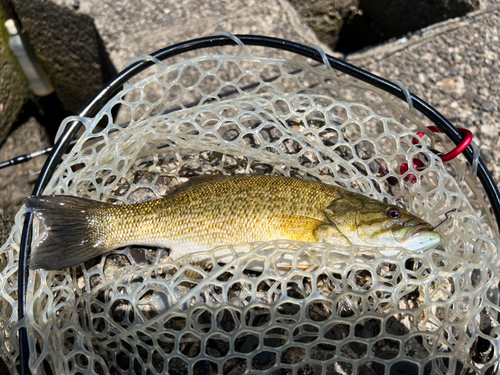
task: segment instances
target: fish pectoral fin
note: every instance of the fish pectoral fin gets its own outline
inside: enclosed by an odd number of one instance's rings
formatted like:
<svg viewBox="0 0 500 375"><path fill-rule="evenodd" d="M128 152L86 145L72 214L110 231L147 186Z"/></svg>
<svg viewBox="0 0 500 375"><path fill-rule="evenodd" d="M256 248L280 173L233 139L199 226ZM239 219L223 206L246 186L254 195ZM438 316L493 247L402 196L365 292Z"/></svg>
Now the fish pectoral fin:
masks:
<svg viewBox="0 0 500 375"><path fill-rule="evenodd" d="M282 224L283 234L282 238L285 238L293 240L308 242L317 242L314 232L318 226L326 223L317 219L303 216L297 216L292 218L293 219Z"/></svg>
<svg viewBox="0 0 500 375"><path fill-rule="evenodd" d="M334 244L340 244L338 245L349 246L353 244L334 226L330 224L322 224L317 227L314 231L314 235L318 242L326 242Z"/></svg>

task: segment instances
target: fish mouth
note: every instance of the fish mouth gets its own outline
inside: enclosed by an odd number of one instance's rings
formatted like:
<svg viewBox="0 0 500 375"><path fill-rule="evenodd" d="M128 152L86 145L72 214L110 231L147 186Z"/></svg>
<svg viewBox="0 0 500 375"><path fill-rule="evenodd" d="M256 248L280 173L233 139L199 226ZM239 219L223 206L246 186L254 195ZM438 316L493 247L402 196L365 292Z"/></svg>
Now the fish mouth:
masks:
<svg viewBox="0 0 500 375"><path fill-rule="evenodd" d="M422 232L430 232L432 231L434 227L433 226L429 224L424 222L416 225L412 228L408 230L405 236L405 240L406 240Z"/></svg>
<svg viewBox="0 0 500 375"><path fill-rule="evenodd" d="M395 239L399 244L399 246L412 251L423 251L441 242L442 238L440 234L433 230L433 226L425 222L420 222L420 223L412 226L400 227L393 232Z"/></svg>
<svg viewBox="0 0 500 375"><path fill-rule="evenodd" d="M433 226L426 222L421 222L411 226L399 226L393 229L393 233L395 238L398 243L404 244L415 238L415 236L419 236L425 234L431 234L437 233L432 231L433 230Z"/></svg>

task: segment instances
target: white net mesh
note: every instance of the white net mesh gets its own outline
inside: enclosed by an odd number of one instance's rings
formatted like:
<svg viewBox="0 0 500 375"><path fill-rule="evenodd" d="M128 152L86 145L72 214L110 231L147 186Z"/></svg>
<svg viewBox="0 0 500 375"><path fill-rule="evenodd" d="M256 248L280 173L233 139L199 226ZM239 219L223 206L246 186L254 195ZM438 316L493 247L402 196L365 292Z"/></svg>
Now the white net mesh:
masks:
<svg viewBox="0 0 500 375"><path fill-rule="evenodd" d="M212 250L204 267L192 265L188 258L169 263L167 249L129 247L62 271L30 271L26 321L17 323L17 261L24 211L18 213L12 235L0 251L0 356L13 374L19 362L17 332L20 324L28 329L31 369L34 373L79 374L83 373L112 374L245 374L492 374L499 357L499 305L500 259L496 225L476 177L470 175L462 157L444 165L423 143L413 144L416 129L423 129L421 121L383 93L347 77L339 77L302 59L256 57L247 53L242 56L205 52L199 56L178 58L172 65L157 64L158 71L145 73L145 78L127 87L103 108L59 166L43 194L69 194L118 204L144 201L164 196L187 178L205 173L282 175L316 179L407 207L411 212L436 225L452 207L458 209L440 229L443 243L420 254L405 251L388 258L374 248L349 248L284 241L252 244L249 252L235 245ZM439 149L439 136L430 134L423 138ZM400 173L403 162L411 165L406 173ZM34 239L40 231L35 221ZM416 169L412 159L421 160ZM118 115L112 112L121 103Z"/></svg>

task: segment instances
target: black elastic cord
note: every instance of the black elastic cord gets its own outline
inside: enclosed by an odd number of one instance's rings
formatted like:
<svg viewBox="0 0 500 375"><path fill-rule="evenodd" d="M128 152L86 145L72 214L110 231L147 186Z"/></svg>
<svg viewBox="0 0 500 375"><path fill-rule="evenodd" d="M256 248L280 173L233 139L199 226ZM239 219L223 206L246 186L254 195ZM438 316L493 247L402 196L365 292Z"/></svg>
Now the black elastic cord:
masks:
<svg viewBox="0 0 500 375"><path fill-rule="evenodd" d="M94 117L112 97L121 90L123 85L131 78L154 64L151 60L143 60L135 63L123 70L98 93L80 114L80 117ZM62 156L67 149L72 139L82 124L75 121L69 124L50 154L43 167L33 191L34 196L40 195L52 176ZM31 250L31 237L32 225L31 214L27 212L21 239L19 259L19 282L18 286L19 298L18 318L23 320L26 310L26 290L28 278L27 259ZM332 68L365 82L406 101L403 90L393 83L343 61L327 56ZM316 49L300 44L281 39L262 36L246 35L236 35L245 45L260 46L289 51L317 61L323 63L321 55ZM151 55L160 61L187 52L204 48L232 45L237 45L234 41L225 36L211 36L183 42L158 51ZM437 126L457 145L461 142L462 136L458 131L446 118L424 101L411 93L414 106ZM487 194L493 209L497 222L500 229L500 194L490 174L487 170L481 158L478 164L478 176ZM25 329L20 329L20 338L22 375L28 374L28 361L29 349ZM473 150L470 145L464 152L466 159L472 164Z"/></svg>

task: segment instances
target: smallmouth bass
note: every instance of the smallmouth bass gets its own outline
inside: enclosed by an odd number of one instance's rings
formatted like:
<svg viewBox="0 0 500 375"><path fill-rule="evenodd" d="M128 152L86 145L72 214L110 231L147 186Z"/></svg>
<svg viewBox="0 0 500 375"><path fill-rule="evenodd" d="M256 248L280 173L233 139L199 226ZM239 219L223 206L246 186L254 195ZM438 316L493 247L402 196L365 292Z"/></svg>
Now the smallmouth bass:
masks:
<svg viewBox="0 0 500 375"><path fill-rule="evenodd" d="M288 177L264 176L199 176L191 179L165 198L141 203L121 206L70 196L43 196L26 198L25 205L44 223L45 231L34 245L30 261L30 268L53 270L75 265L118 248L130 245L152 246L169 248L171 259L177 259L188 253L208 250L221 245L282 239L310 242L324 242L346 246L355 245L376 247L403 248L414 251L422 251L440 243L441 237L430 224L397 206L391 205L333 186L317 182Z"/></svg>

